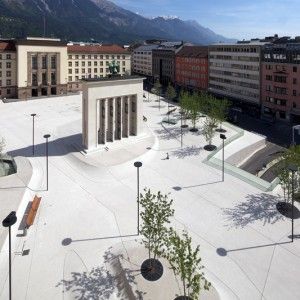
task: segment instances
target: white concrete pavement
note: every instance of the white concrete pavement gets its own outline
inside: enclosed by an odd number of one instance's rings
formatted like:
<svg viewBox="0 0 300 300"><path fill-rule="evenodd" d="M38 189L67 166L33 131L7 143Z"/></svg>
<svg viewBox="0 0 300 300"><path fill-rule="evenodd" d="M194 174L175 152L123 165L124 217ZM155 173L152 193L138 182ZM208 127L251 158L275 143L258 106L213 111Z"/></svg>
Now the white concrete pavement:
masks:
<svg viewBox="0 0 300 300"><path fill-rule="evenodd" d="M146 187L169 194L174 199L175 215L173 225L179 228L186 228L192 236L195 244L200 244L205 273L223 299L300 299L300 238L290 244L290 219L283 218L276 210L276 203L281 199L275 195L265 193L227 174L224 182L220 182L221 172L201 162L208 153L202 148L206 144L201 134L185 131L184 148L180 150L179 125L162 127L160 123L166 112L166 105L159 111L155 96L151 95L152 102L144 102L144 114L147 118L147 127L156 135L156 139L145 143L146 152L134 159L130 155L127 162L122 159L120 163L106 166L91 165L89 159L79 158L74 147L66 145L78 140L81 128L81 103L80 96L46 99L0 105L0 134L6 139L8 151L20 155L30 156L31 132L30 113L37 113L36 131L37 155L29 158L33 168L33 176L29 186L38 190L42 200L34 225L29 229L27 237L17 237L14 231L13 282L13 299L73 299L72 293L62 293L67 288L61 282L77 273L77 279L71 282L72 288L76 289L88 299L109 299L104 293L109 290L97 290L98 298L93 293L101 281L105 282L105 278L100 277L96 283L86 275L94 268L103 266L105 252L112 246L122 242L126 252L126 241L136 240L136 169L132 166L135 159L144 162L140 172L141 188ZM7 271L7 250L3 248L0 254L0 299L7 299L8 292ZM45 185L44 133L53 134L50 141L49 192L41 191ZM295 222L295 234L300 233L300 223L298 218ZM29 254L25 256L20 255L21 249L30 249ZM217 134L213 142L218 146L221 142ZM165 160L166 152L170 153L170 160ZM235 134L229 129L227 136ZM145 294L142 299L150 300ZM22 211L17 212L21 217Z"/></svg>

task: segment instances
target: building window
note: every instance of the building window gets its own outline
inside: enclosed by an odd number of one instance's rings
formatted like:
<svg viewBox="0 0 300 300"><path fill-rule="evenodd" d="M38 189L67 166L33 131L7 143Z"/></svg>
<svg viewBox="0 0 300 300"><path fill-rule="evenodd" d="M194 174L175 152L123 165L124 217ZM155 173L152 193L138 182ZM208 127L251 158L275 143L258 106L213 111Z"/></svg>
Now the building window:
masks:
<svg viewBox="0 0 300 300"><path fill-rule="evenodd" d="M56 56L52 56L51 59L51 69L56 69Z"/></svg>
<svg viewBox="0 0 300 300"><path fill-rule="evenodd" d="M85 69L83 67L82 72L83 73L85 73Z"/></svg>
<svg viewBox="0 0 300 300"><path fill-rule="evenodd" d="M69 76L68 79L69 82L72 82L72 76Z"/></svg>
<svg viewBox="0 0 300 300"><path fill-rule="evenodd" d="M266 75L266 80L271 81L272 81L272 75Z"/></svg>
<svg viewBox="0 0 300 300"><path fill-rule="evenodd" d="M103 61L101 61L100 64L100 66L103 66Z"/></svg>
<svg viewBox="0 0 300 300"><path fill-rule="evenodd" d="M7 54L6 57L7 60L10 60L11 58L11 54Z"/></svg>
<svg viewBox="0 0 300 300"><path fill-rule="evenodd" d="M97 73L97 68L94 68L94 73Z"/></svg>
<svg viewBox="0 0 300 300"><path fill-rule="evenodd" d="M37 56L33 56L32 59L32 69L35 70L37 69Z"/></svg>
<svg viewBox="0 0 300 300"><path fill-rule="evenodd" d="M297 67L295 65L293 68L293 72L297 72Z"/></svg>
<svg viewBox="0 0 300 300"><path fill-rule="evenodd" d="M293 90L293 96L297 96L297 91L295 90Z"/></svg>
<svg viewBox="0 0 300 300"><path fill-rule="evenodd" d="M79 69L75 69L75 74L78 74L79 73Z"/></svg>
<svg viewBox="0 0 300 300"><path fill-rule="evenodd" d="M293 84L297 84L297 78L293 78Z"/></svg>
<svg viewBox="0 0 300 300"><path fill-rule="evenodd" d="M75 76L75 81L78 81L79 80L79 76Z"/></svg>
<svg viewBox="0 0 300 300"><path fill-rule="evenodd" d="M75 67L78 67L79 66L79 62L77 60L75 63Z"/></svg>
<svg viewBox="0 0 300 300"><path fill-rule="evenodd" d="M6 85L9 86L11 85L11 80L9 79L6 80Z"/></svg>
<svg viewBox="0 0 300 300"><path fill-rule="evenodd" d="M69 69L68 72L70 74L72 74L72 69Z"/></svg>
<svg viewBox="0 0 300 300"><path fill-rule="evenodd" d="M38 74L34 73L32 75L32 86L37 86L38 82L37 84L37 75Z"/></svg>
<svg viewBox="0 0 300 300"><path fill-rule="evenodd" d="M91 59L91 55L88 55L88 59Z"/></svg>
<svg viewBox="0 0 300 300"><path fill-rule="evenodd" d="M75 59L79 59L79 55L75 55Z"/></svg>
<svg viewBox="0 0 300 300"><path fill-rule="evenodd" d="M43 85L47 85L47 73L42 73L42 83Z"/></svg>
<svg viewBox="0 0 300 300"><path fill-rule="evenodd" d="M56 75L53 71L51 74L51 85L55 85L56 83Z"/></svg>
<svg viewBox="0 0 300 300"><path fill-rule="evenodd" d="M69 55L68 58L71 59L72 59L72 55Z"/></svg>
<svg viewBox="0 0 300 300"><path fill-rule="evenodd" d="M85 66L85 62L83 60L81 65L84 66Z"/></svg>
<svg viewBox="0 0 300 300"><path fill-rule="evenodd" d="M106 59L109 59L109 55L106 55Z"/></svg>
<svg viewBox="0 0 300 300"><path fill-rule="evenodd" d="M100 73L103 73L103 68L100 68Z"/></svg>
<svg viewBox="0 0 300 300"><path fill-rule="evenodd" d="M44 56L42 58L42 69L47 69L47 58L48 57Z"/></svg>
<svg viewBox="0 0 300 300"><path fill-rule="evenodd" d="M82 59L85 59L85 55L82 55Z"/></svg>
<svg viewBox="0 0 300 300"><path fill-rule="evenodd" d="M6 73L6 77L11 77L11 71L7 71Z"/></svg>
<svg viewBox="0 0 300 300"><path fill-rule="evenodd" d="M100 55L100 59L103 59L103 55Z"/></svg>
<svg viewBox="0 0 300 300"><path fill-rule="evenodd" d="M68 66L71 67L72 67L72 62L68 62Z"/></svg>
<svg viewBox="0 0 300 300"><path fill-rule="evenodd" d="M94 55L94 59L97 59L99 57L96 55Z"/></svg>
<svg viewBox="0 0 300 300"><path fill-rule="evenodd" d="M97 61L94 61L94 66L97 66Z"/></svg>
<svg viewBox="0 0 300 300"><path fill-rule="evenodd" d="M10 95L11 94L11 90L9 89L7 89L7 94Z"/></svg>
<svg viewBox="0 0 300 300"><path fill-rule="evenodd" d="M88 64L88 66L91 66L91 61L89 61Z"/></svg>

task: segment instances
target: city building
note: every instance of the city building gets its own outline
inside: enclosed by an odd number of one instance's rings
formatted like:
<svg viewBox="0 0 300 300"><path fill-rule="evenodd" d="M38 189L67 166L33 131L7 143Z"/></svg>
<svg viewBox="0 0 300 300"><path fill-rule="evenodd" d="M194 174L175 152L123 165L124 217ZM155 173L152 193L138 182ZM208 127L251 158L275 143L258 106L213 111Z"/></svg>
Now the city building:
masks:
<svg viewBox="0 0 300 300"><path fill-rule="evenodd" d="M82 89L80 80L88 78L98 78L107 77L109 74L109 64L116 61L120 67L120 72L118 73L122 76L131 74L131 55L129 51L118 45L103 45L99 44L97 45L85 44L69 44L67 48L68 50L68 91L77 91Z"/></svg>
<svg viewBox="0 0 300 300"><path fill-rule="evenodd" d="M267 43L266 41L252 40L250 41L244 41L233 44L218 44L209 46L209 91L217 96L226 97L236 101L238 103L248 109L252 109L254 113L259 113L260 109L260 66L261 48Z"/></svg>
<svg viewBox="0 0 300 300"><path fill-rule="evenodd" d="M66 94L68 92L75 92L82 89L80 81L86 78L99 78L109 76L109 66L113 61L119 65L120 73L121 76L130 75L131 71L131 55L129 51L120 46L116 45L87 44L81 43L66 45L68 44L57 39L49 38L40 38L28 37L24 39L0 40L0 99L6 99L11 98L25 100L35 97Z"/></svg>
<svg viewBox="0 0 300 300"><path fill-rule="evenodd" d="M1 99L10 98L27 99L33 97L45 96L63 94L67 93L67 45L58 39L34 38L29 37L25 39L4 41L0 41L0 75Z"/></svg>
<svg viewBox="0 0 300 300"><path fill-rule="evenodd" d="M287 38L279 40L273 44L265 45L262 50L261 92L262 106L262 114L264 117L268 117L274 120L282 120L300 123L300 37L293 40Z"/></svg>
<svg viewBox="0 0 300 300"><path fill-rule="evenodd" d="M159 47L152 51L152 68L153 76L155 80L159 80L163 85L168 85L168 83L175 83L175 57L177 53L184 46L183 42L162 42Z"/></svg>
<svg viewBox="0 0 300 300"><path fill-rule="evenodd" d="M136 74L142 75L147 77L147 78L151 79L153 73L152 68L152 52L153 50L158 48L160 46L155 44L153 45L143 45L133 50L132 55L132 71Z"/></svg>
<svg viewBox="0 0 300 300"><path fill-rule="evenodd" d="M184 87L189 89L206 90L208 89L208 47L202 46L185 46L176 54L175 63L175 77L176 85L180 87Z"/></svg>
<svg viewBox="0 0 300 300"><path fill-rule="evenodd" d="M143 112L143 82L144 78L137 76L126 76L122 77L113 76L109 78L83 79L83 104L82 121L83 145L87 152L95 151L106 147L107 143L111 143L116 141L120 141L124 138L128 138L131 136L137 136L142 132Z"/></svg>

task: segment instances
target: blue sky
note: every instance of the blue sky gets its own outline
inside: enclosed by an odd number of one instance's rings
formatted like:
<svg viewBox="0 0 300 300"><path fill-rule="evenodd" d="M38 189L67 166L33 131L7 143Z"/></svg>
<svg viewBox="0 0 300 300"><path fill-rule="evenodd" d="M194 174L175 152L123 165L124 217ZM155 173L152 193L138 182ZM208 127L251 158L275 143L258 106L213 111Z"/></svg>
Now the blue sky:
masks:
<svg viewBox="0 0 300 300"><path fill-rule="evenodd" d="M184 20L191 19L197 20L200 24L213 30L217 33L230 37L241 39L245 38L262 37L275 34L293 36L300 35L300 0L206 0L111 0L122 7L145 16L150 17L161 15L171 15L177 16Z"/></svg>

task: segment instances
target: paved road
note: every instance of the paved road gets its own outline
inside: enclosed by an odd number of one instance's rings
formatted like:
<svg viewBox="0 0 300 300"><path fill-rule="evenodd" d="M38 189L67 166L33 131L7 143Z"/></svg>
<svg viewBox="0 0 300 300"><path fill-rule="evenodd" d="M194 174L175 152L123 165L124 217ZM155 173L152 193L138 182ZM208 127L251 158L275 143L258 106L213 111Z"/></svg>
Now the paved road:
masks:
<svg viewBox="0 0 300 300"><path fill-rule="evenodd" d="M272 124L266 121L250 116L244 113L239 119L238 126L246 130L258 133L266 136L268 141L275 144L279 145L283 147L287 147L291 144L292 140L292 130L291 126L283 123L279 123Z"/></svg>
<svg viewBox="0 0 300 300"><path fill-rule="evenodd" d="M272 161L278 157L284 150L284 148L275 144L268 142L265 148L259 151L254 155L246 162L240 168L252 174L256 175L258 171L262 170L264 166L265 166ZM268 180L266 181L272 182L276 177L276 173L274 172L266 172L266 173L263 179Z"/></svg>

